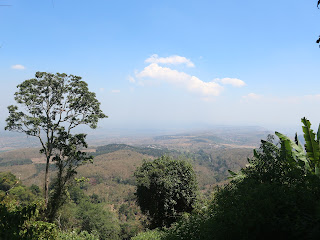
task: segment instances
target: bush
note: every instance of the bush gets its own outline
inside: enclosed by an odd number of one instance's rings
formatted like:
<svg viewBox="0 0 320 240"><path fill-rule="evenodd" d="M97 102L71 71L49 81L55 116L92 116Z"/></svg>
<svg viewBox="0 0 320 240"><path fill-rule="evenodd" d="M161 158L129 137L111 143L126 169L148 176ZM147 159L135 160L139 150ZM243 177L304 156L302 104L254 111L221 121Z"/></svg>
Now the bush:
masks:
<svg viewBox="0 0 320 240"><path fill-rule="evenodd" d="M99 237L92 233L91 234L86 231L82 231L79 233L78 233L74 231L72 232L59 232L57 239L58 240L99 240Z"/></svg>
<svg viewBox="0 0 320 240"><path fill-rule="evenodd" d="M103 209L101 205L92 203L88 200L82 200L79 205L77 209L76 217L79 222L81 230L86 231L90 233L95 232L99 233L100 239L109 239L114 240L119 239L120 227L118 222L113 213L109 210Z"/></svg>
<svg viewBox="0 0 320 240"><path fill-rule="evenodd" d="M21 239L29 240L34 239L47 239L52 240L56 239L56 226L53 224L41 221L38 220L39 205L35 204L30 204L24 207L17 205L14 201L10 201L5 204L0 202L0 239L20 240Z"/></svg>
<svg viewBox="0 0 320 240"><path fill-rule="evenodd" d="M161 240L165 233L157 229L151 231L147 231L139 234L135 237L132 238L132 240Z"/></svg>

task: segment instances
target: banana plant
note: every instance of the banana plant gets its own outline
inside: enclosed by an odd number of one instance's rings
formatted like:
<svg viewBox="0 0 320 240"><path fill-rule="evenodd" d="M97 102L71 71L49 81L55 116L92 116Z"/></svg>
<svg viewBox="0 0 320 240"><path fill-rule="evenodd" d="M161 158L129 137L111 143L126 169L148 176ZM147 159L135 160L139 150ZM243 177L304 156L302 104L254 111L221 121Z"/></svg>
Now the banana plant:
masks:
<svg viewBox="0 0 320 240"><path fill-rule="evenodd" d="M318 128L317 135L311 128L311 122L304 117L300 120L303 124L302 128L304 135L305 144L303 148L298 139L297 134L295 136L295 140L292 140L284 134L277 132L274 133L280 140L280 148L281 152L285 154L285 158L288 163L293 167L297 167L302 168L306 171L310 172L320 177L320 123ZM228 170L231 176L230 177L231 179L244 178L245 174L241 171L237 173L230 170ZM258 154L256 150L254 150L254 157L259 158ZM250 166L250 160L249 163Z"/></svg>
<svg viewBox="0 0 320 240"><path fill-rule="evenodd" d="M305 152L302 146L299 142L296 134L295 141L294 141L288 137L278 132L275 132L276 135L280 140L281 147L285 149L286 153L286 158L289 163L294 166L298 166L296 165L303 166L307 171L311 171L310 162L310 161L307 157Z"/></svg>
<svg viewBox="0 0 320 240"><path fill-rule="evenodd" d="M281 142L281 146L284 146L288 154L293 158L296 163L304 163L305 170L309 171L320 177L320 140L319 142L320 136L320 124L316 135L311 128L311 124L309 120L308 121L305 117L300 120L303 124L302 129L304 134L304 138L305 142L304 149L299 142L296 134L295 142L286 136L278 132L275 133L279 138ZM290 158L287 158L290 162Z"/></svg>

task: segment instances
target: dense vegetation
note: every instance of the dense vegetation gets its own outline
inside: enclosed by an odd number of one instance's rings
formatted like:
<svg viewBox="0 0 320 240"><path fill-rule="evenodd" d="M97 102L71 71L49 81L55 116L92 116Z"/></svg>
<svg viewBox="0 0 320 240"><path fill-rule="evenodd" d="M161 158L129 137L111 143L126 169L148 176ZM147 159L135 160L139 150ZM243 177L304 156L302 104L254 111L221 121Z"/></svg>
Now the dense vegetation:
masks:
<svg viewBox="0 0 320 240"><path fill-rule="evenodd" d="M143 159L149 159L146 161L151 161L155 157L147 155L143 155L133 150L122 149L116 150L117 143L107 147L112 150L108 153L95 156L94 163L80 167L78 173L82 176L90 180L79 183L78 186L86 197L87 196L104 209L111 210L116 228L120 229L119 236L120 239L129 239L145 229L149 224L148 218L143 216L136 202L135 191L135 183L134 172L136 168L141 166ZM219 173L219 169L215 170L209 166L217 164L218 161L225 164L223 173L226 177L228 166L235 166L241 162L245 162L246 157L250 155L250 149L237 149L218 147L213 150L206 149L200 152L196 149L188 152L182 152L178 159L184 159L189 158L189 162L193 165L197 176L200 189L208 194L212 188L209 186L218 182L215 178ZM34 164L21 166L9 166L4 168L0 168L0 171L13 171L30 186L34 183L41 186L42 182L42 174L45 167L45 163L32 163ZM76 220L77 216L75 213L78 204L67 201L66 205L58 212L55 223L64 231L75 229L81 229L79 224L80 220ZM12 161L23 156L29 157L38 161L39 155L36 150L29 149L2 153L1 156L8 161ZM53 172L57 170L53 163L49 166ZM73 191L74 187L68 190L70 196ZM93 233L97 236L94 229L89 233ZM68 215L64 217L64 212ZM238 168L230 168L235 170ZM75 223L74 225L69 223Z"/></svg>
<svg viewBox="0 0 320 240"><path fill-rule="evenodd" d="M320 126L317 135L312 132L310 122L304 118L302 119L305 143L305 151L296 138L295 142L280 133L276 133L280 140L275 143L274 137L270 136L267 141L262 140L260 148L254 152L254 156L249 161L249 165L238 173L231 172L233 179L227 186L217 188L211 200L197 208L190 214L185 215L169 229L160 229L138 235L134 240L155 239L169 240L178 239L196 239L200 240L213 239L272 239L276 238L289 239L318 239L320 232L320 216L319 212L320 206L320 180L317 166L319 162Z"/></svg>
<svg viewBox="0 0 320 240"><path fill-rule="evenodd" d="M151 219L151 227L158 227L169 226L178 219L181 214L185 212L191 212L197 196L197 186L196 177L191 164L185 161L172 159L163 156L153 161L145 161L139 169L134 173L137 180L137 190L136 194L138 203L143 213L147 214Z"/></svg>
<svg viewBox="0 0 320 240"><path fill-rule="evenodd" d="M129 150L140 153L146 155L157 157L160 157L164 155L172 154L177 151L171 151L167 149L152 147L136 147L124 144L108 144L110 145L101 146L97 147L96 152L92 154L95 156L102 155L108 153L110 153L121 150Z"/></svg>
<svg viewBox="0 0 320 240"><path fill-rule="evenodd" d="M8 161L3 161L3 159L0 159L0 167L12 166L19 165L24 165L31 164L33 163L31 159L16 159Z"/></svg>
<svg viewBox="0 0 320 240"><path fill-rule="evenodd" d="M24 186L12 173L0 173L0 239L71 239L105 239L119 239L120 231L120 226L114 213L109 210L104 208L97 196L86 196L81 188L81 184L75 184L69 191L69 198L67 202L59 212L59 216L54 225L43 220L42 214L45 210L41 196L41 191L38 186L33 185L29 187Z"/></svg>

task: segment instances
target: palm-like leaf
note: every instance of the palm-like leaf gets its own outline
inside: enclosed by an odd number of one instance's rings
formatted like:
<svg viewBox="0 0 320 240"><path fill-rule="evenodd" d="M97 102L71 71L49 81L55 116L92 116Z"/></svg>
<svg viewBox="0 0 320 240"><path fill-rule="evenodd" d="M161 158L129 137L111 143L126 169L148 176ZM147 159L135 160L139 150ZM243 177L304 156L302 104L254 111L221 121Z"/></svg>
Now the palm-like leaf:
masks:
<svg viewBox="0 0 320 240"><path fill-rule="evenodd" d="M279 138L281 141L281 145L284 145L287 152L292 156L296 164L299 160L303 162L304 162L305 167L307 170L311 170L309 162L304 150L300 143L297 141L297 137L296 139L297 143L293 141L289 138L283 134L279 133L280 132L275 132L275 133Z"/></svg>
<svg viewBox="0 0 320 240"><path fill-rule="evenodd" d="M319 160L320 154L319 147L319 143L317 139L316 141L316 136L312 129L311 128L311 124L309 120L308 121L305 117L301 119L301 121L304 125L302 128L304 133L305 145L305 149L308 157L311 163L312 162L314 164L315 168L315 173L316 175L320 175Z"/></svg>

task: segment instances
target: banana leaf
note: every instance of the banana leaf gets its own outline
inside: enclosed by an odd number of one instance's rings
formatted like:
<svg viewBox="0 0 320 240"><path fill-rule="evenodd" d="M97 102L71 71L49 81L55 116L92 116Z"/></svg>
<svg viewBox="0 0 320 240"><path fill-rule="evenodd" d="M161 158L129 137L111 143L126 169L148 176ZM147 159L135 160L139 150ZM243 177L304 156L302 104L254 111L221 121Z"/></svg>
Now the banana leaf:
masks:
<svg viewBox="0 0 320 240"><path fill-rule="evenodd" d="M320 161L319 156L320 158L319 143L316 139L316 135L315 134L311 128L311 124L310 121L305 118L302 118L301 121L303 124L302 128L304 133L305 145L305 149L308 157L310 161L315 167L315 173L316 175L320 175L319 161Z"/></svg>
<svg viewBox="0 0 320 240"><path fill-rule="evenodd" d="M305 168L307 170L311 171L309 161L303 148L299 142L297 144L292 140L285 135L278 132L275 132L275 133L279 138L281 140L281 144L285 144L284 145L288 153L292 155L292 156L296 162L300 161L304 162Z"/></svg>

